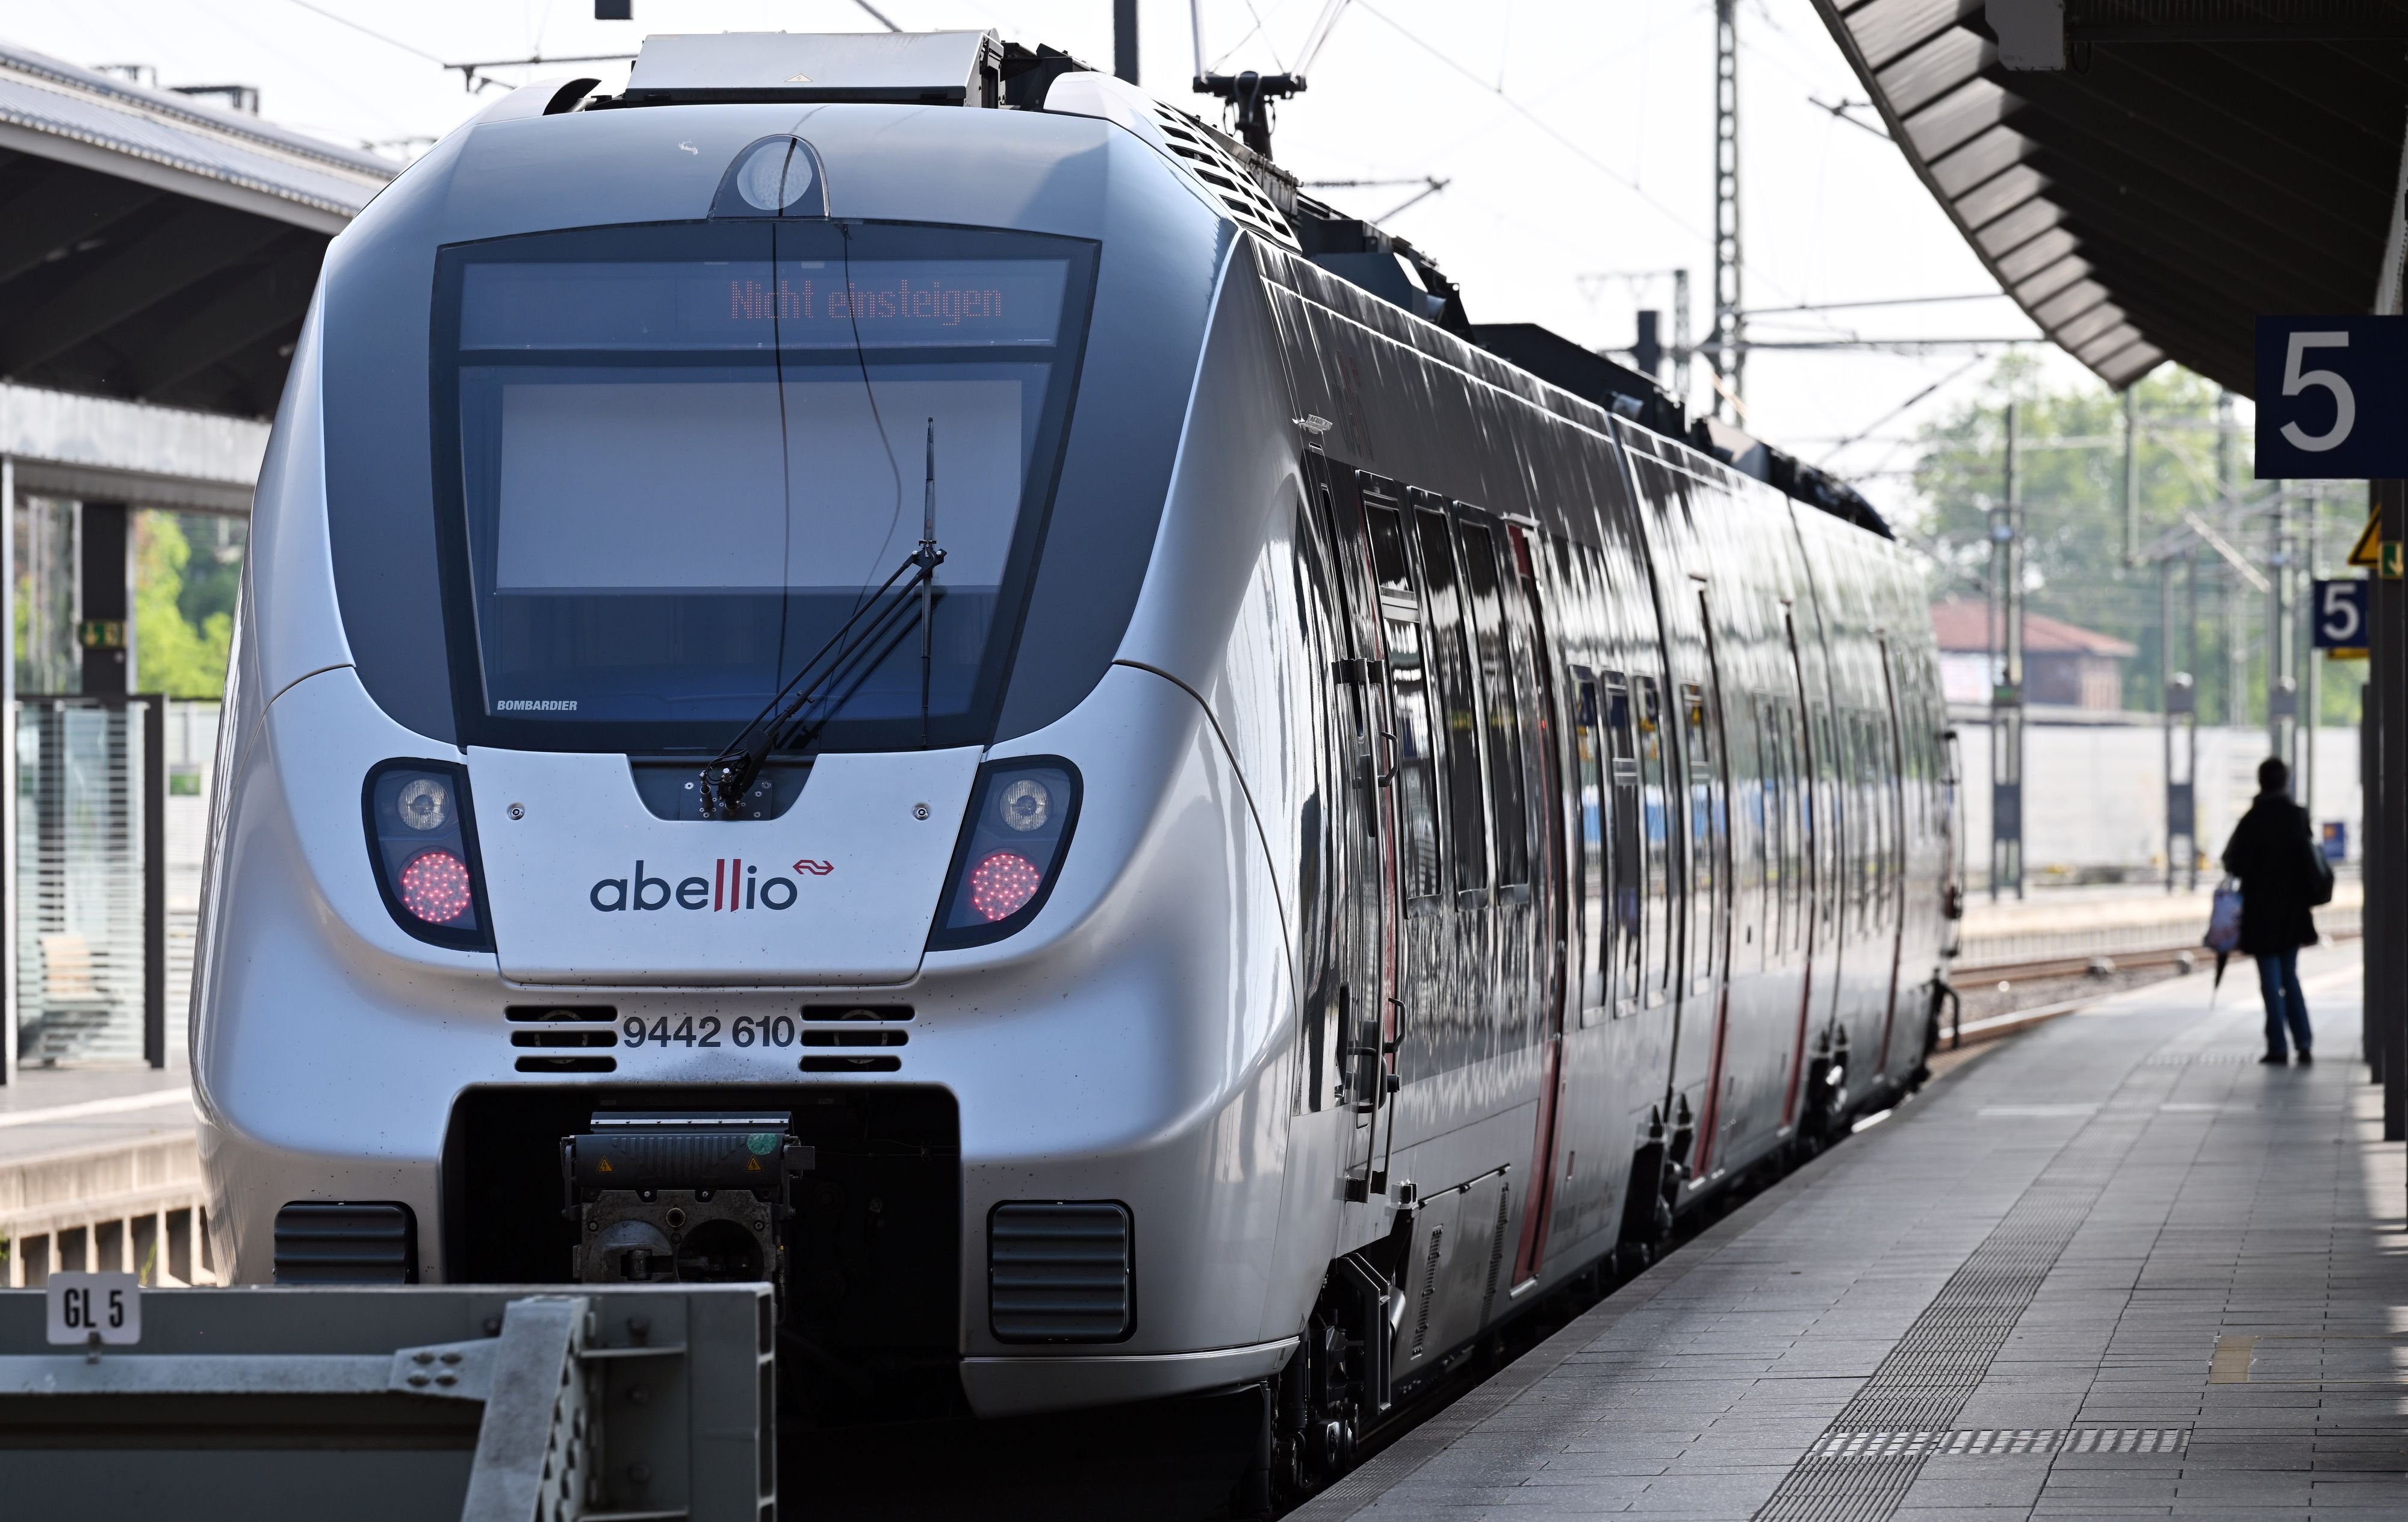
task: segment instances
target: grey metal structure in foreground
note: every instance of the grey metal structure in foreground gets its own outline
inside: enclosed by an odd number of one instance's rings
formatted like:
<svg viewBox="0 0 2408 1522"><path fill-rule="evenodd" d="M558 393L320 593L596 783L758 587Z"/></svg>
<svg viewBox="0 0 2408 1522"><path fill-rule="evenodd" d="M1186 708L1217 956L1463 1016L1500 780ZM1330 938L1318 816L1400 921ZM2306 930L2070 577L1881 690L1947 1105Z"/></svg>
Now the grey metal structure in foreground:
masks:
<svg viewBox="0 0 2408 1522"><path fill-rule="evenodd" d="M558 1286L219 1289L145 1294L139 1346L85 1351L47 1346L42 1292L0 1291L0 1472L9 1514L242 1519L521 1522L765 1519L774 1515L774 1310L767 1285L597 1287L564 1295Z"/></svg>

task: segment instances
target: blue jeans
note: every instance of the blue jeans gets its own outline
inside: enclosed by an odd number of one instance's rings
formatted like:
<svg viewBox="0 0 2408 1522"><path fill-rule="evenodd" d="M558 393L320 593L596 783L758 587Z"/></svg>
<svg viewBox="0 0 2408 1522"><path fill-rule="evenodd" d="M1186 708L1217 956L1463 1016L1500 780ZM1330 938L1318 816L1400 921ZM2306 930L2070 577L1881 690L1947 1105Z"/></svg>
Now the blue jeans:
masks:
<svg viewBox="0 0 2408 1522"><path fill-rule="evenodd" d="M2291 1040L2302 1055L2312 1051L2313 1032L2297 972L2298 950L2294 949L2256 958L2266 1012L2266 1043L2270 1055L2286 1056L2286 1026L2287 1020Z"/></svg>

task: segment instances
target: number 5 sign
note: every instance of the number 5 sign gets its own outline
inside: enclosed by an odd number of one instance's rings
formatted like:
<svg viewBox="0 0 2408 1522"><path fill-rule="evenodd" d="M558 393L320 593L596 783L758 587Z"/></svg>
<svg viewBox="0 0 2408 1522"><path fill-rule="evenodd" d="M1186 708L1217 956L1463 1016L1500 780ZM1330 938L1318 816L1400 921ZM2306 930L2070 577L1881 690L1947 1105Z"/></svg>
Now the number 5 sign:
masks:
<svg viewBox="0 0 2408 1522"><path fill-rule="evenodd" d="M2315 648L2331 653L2338 658L2361 655L2369 645L2366 599L2369 583L2363 580L2320 580L2314 582L2314 641Z"/></svg>
<svg viewBox="0 0 2408 1522"><path fill-rule="evenodd" d="M2259 479L2358 479L2408 476L2408 317L2261 317L2257 320L2256 372L2258 410L2256 476Z"/></svg>
<svg viewBox="0 0 2408 1522"><path fill-rule="evenodd" d="M64 1271L51 1274L47 1281L47 1342L52 1344L87 1345L95 1339L103 1344L138 1344L141 1336L140 1292L137 1275L128 1272Z"/></svg>

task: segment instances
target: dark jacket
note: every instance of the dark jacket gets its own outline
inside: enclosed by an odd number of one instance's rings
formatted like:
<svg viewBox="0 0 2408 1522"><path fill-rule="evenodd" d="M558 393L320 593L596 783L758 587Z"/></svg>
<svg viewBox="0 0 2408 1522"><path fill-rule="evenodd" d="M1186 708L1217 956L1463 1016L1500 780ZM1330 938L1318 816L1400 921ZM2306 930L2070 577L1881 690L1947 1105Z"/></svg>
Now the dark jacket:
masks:
<svg viewBox="0 0 2408 1522"><path fill-rule="evenodd" d="M2235 828L2223 855L2224 868L2242 883L2243 912L2239 951L2255 957L2314 944L2318 937L2311 917L2311 852L2316 849L2306 811L2286 795L2259 793Z"/></svg>

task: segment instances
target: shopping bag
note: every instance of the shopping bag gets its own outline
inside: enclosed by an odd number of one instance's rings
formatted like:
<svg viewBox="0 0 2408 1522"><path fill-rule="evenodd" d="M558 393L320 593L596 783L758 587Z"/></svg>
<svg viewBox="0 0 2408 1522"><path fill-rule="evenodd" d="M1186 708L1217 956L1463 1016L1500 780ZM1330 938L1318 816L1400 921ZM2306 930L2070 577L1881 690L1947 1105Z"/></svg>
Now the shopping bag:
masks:
<svg viewBox="0 0 2408 1522"><path fill-rule="evenodd" d="M2203 940L2206 948L2226 955L2238 949L2241 936L2243 897L2241 886L2237 879L2227 877L2214 891L2212 903L2210 923Z"/></svg>

